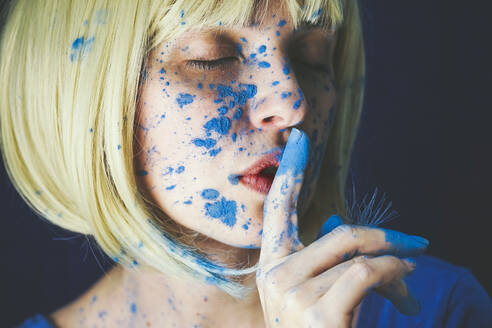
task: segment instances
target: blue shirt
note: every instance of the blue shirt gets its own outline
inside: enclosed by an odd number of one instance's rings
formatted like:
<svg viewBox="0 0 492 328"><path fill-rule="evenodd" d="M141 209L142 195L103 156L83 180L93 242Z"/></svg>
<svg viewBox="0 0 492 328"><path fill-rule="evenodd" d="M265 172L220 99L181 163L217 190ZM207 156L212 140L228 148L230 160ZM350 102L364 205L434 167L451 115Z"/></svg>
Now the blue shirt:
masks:
<svg viewBox="0 0 492 328"><path fill-rule="evenodd" d="M434 257L428 256L421 256L416 258L417 264L416 268L412 274L404 279L415 298L420 301L422 308L421 312L415 316L407 316L402 314L386 299L371 291L362 303L358 321L357 328L368 327L387 328L424 327L439 327L452 328L457 327L492 328L492 301L478 281L474 277L470 271L464 268L456 266ZM55 328L43 316L38 314L22 323L18 328Z"/></svg>

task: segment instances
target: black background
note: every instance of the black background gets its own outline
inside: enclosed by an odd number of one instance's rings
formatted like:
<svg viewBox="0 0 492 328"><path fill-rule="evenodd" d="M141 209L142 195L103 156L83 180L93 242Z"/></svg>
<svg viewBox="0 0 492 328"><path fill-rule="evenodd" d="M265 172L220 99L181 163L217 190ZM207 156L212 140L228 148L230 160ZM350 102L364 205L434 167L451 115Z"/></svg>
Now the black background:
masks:
<svg viewBox="0 0 492 328"><path fill-rule="evenodd" d="M450 1L394 1L373 0L361 1L365 35L368 70L364 111L352 161L352 174L349 178L349 188L353 177L358 193L372 192L376 187L385 194L401 217L383 226L413 234L421 235L430 240L428 253L470 269L491 295L492 290L491 241L489 223L492 219L491 199L492 191L491 119L489 99L492 76L488 63L492 57L490 49L485 46L489 41L491 29L479 15L488 11L470 2L454 7ZM36 312L49 312L69 302L89 287L111 264L88 239L52 226L33 214L18 196L0 166L0 196L2 228L0 234L0 247L3 256L0 274L0 326L9 326Z"/></svg>

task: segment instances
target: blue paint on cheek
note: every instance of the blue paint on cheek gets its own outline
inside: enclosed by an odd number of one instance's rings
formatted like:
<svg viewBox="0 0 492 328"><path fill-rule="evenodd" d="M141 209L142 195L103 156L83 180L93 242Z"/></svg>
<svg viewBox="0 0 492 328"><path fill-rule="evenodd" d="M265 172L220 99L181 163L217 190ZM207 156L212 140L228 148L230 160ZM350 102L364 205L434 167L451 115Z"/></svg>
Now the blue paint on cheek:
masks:
<svg viewBox="0 0 492 328"><path fill-rule="evenodd" d="M220 153L222 149L221 148L220 146L219 148L210 150L209 153L209 154L211 157L215 157L218 153Z"/></svg>
<svg viewBox="0 0 492 328"><path fill-rule="evenodd" d="M231 184L236 185L238 184L238 176L233 174L232 174L228 176L228 179Z"/></svg>
<svg viewBox="0 0 492 328"><path fill-rule="evenodd" d="M200 147L204 147L207 149L209 149L215 146L216 144L216 140L211 138L202 139L198 138L197 138L192 141L195 146Z"/></svg>
<svg viewBox="0 0 492 328"><path fill-rule="evenodd" d="M237 108L234 114L233 115L233 120L239 120L242 116L243 112L241 108Z"/></svg>
<svg viewBox="0 0 492 328"><path fill-rule="evenodd" d="M179 93L178 98L177 96L176 101L180 107L181 108L183 108L183 106L188 105L192 103L195 96L193 96L187 93Z"/></svg>
<svg viewBox="0 0 492 328"><path fill-rule="evenodd" d="M263 53L266 51L266 47L265 45L261 45L258 49L258 53L262 54Z"/></svg>
<svg viewBox="0 0 492 328"><path fill-rule="evenodd" d="M213 203L206 203L205 206L206 214L213 218L220 219L226 226L232 227L235 225L237 220L236 217L237 206L235 200L226 200L223 196L220 201L217 201Z"/></svg>
<svg viewBox="0 0 492 328"><path fill-rule="evenodd" d="M180 174L181 173L185 170L185 167L183 166L179 166L176 171L176 173Z"/></svg>
<svg viewBox="0 0 492 328"><path fill-rule="evenodd" d="M282 92L281 97L284 99L290 96L291 96L292 93L290 92Z"/></svg>
<svg viewBox="0 0 492 328"><path fill-rule="evenodd" d="M205 123L206 124L202 127L207 131L207 135L210 135L210 131L215 131L220 134L222 135L226 135L231 127L231 123L229 118L224 116L222 116L218 118L214 118Z"/></svg>
<svg viewBox="0 0 492 328"><path fill-rule="evenodd" d="M270 63L265 61L262 61L258 63L258 66L261 68L267 68L271 67L271 64Z"/></svg>
<svg viewBox="0 0 492 328"><path fill-rule="evenodd" d="M219 196L219 192L217 190L213 189L204 189L201 194L202 198L209 200L213 200L217 198Z"/></svg>
<svg viewBox="0 0 492 328"><path fill-rule="evenodd" d="M227 114L228 110L228 107L224 106L222 106L216 110L219 112L219 115L223 115Z"/></svg>
<svg viewBox="0 0 492 328"><path fill-rule="evenodd" d="M307 165L309 154L309 140L307 136L303 131L293 128L290 135L284 151L276 175L281 175L285 174L291 170L294 177L302 173Z"/></svg>
<svg viewBox="0 0 492 328"><path fill-rule="evenodd" d="M283 68L283 72L286 76L287 75L290 73L290 66L287 64L285 64Z"/></svg>

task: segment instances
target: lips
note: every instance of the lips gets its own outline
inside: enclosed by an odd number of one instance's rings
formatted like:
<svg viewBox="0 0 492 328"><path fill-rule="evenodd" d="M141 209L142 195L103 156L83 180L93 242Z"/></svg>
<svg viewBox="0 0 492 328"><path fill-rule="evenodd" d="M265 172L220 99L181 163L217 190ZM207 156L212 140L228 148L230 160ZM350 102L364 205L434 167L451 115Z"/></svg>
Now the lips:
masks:
<svg viewBox="0 0 492 328"><path fill-rule="evenodd" d="M279 165L279 160L280 152L277 152L266 155L256 162L249 168L242 173L242 174L238 176L238 182L246 186L251 189L263 194L267 194L269 191L274 180L275 174Z"/></svg>

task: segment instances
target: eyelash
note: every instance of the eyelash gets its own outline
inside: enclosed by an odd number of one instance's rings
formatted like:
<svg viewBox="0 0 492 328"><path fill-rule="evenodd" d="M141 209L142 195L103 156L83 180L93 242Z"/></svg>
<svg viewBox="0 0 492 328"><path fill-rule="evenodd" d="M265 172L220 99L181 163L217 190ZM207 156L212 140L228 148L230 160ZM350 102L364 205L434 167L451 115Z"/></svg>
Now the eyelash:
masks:
<svg viewBox="0 0 492 328"><path fill-rule="evenodd" d="M223 68L227 66L232 64L238 60L236 57L224 57L219 59L211 60L190 60L185 64L195 69L204 70L212 70L218 68Z"/></svg>

